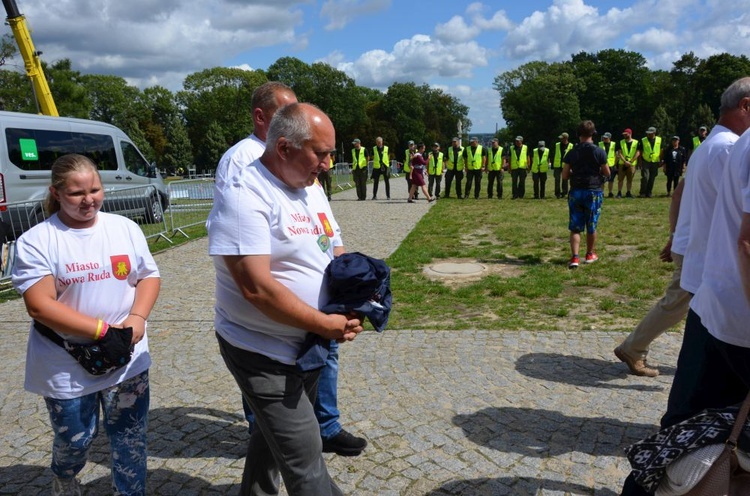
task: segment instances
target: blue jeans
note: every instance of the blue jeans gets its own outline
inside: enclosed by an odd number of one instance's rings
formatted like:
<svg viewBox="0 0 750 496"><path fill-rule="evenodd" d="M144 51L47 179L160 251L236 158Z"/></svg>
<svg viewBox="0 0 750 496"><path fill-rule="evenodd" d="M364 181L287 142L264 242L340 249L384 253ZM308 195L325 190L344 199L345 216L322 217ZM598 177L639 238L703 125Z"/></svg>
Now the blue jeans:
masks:
<svg viewBox="0 0 750 496"><path fill-rule="evenodd" d="M339 344L332 339L329 355L325 365L321 370L318 386L318 392L314 407L315 414L319 423L321 437L326 440L335 436L343 429L339 421L340 413L337 407L337 387ZM248 432L252 435L255 419L249 405L243 396L242 400L243 410L248 423Z"/></svg>
<svg viewBox="0 0 750 496"><path fill-rule="evenodd" d="M74 399L64 399L44 398L49 414L54 437L51 469L58 478L69 479L75 477L83 468L87 460L88 451L98 431L100 404L104 419L104 428L110 441L113 493L120 495L146 495L147 457L147 420L150 398L148 370L138 375L115 386Z"/></svg>

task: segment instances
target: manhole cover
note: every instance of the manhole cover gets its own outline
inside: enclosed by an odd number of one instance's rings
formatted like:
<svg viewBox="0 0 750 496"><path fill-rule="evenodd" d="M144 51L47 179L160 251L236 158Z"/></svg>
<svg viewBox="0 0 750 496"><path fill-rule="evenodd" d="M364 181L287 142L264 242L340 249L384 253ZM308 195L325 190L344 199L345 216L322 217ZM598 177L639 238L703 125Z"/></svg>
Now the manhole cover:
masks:
<svg viewBox="0 0 750 496"><path fill-rule="evenodd" d="M440 276L469 276L479 274L485 271L486 267L477 263L439 263L426 267L426 271L432 274Z"/></svg>

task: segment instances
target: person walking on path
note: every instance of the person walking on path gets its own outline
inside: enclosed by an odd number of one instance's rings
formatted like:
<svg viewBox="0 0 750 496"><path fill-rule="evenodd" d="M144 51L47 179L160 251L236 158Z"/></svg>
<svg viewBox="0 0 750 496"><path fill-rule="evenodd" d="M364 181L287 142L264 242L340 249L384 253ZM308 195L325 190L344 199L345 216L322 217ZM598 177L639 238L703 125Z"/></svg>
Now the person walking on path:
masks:
<svg viewBox="0 0 750 496"><path fill-rule="evenodd" d="M373 185L373 200L377 200L377 195L379 187L379 180L381 176L385 184L386 194L387 199L390 200L390 184L389 180L390 176L390 156L388 146L384 145L382 137L376 137L376 144L372 150L373 169L372 173Z"/></svg>
<svg viewBox="0 0 750 496"><path fill-rule="evenodd" d="M101 407L104 429L110 442L112 488L116 494L147 495L147 420L150 400L149 373L151 362L146 331L148 318L159 294L160 284L159 272L142 231L134 222L122 216L100 212L105 194L96 164L82 155L70 154L59 157L51 167L51 182L47 202L48 218L23 234L17 241L17 260L12 275L13 286L21 293L29 315L33 318L27 349L25 389L44 397L54 437L52 448L53 495L81 495L81 487L77 476L85 466L90 448L98 432ZM98 358L108 349L107 356L119 349L123 365L93 374L66 347L96 344L84 352Z"/></svg>
<svg viewBox="0 0 750 496"><path fill-rule="evenodd" d="M303 346L311 336L326 340L352 341L362 330L361 320L349 316L321 313L318 308L324 271L334 257L344 252L340 231L320 186L316 182L318 172L328 166L329 154L335 147L335 133L330 119L315 106L297 103L279 109L271 122L266 150L259 160L239 173L222 199L215 203L208 220L209 248L217 275L215 329L222 357L256 416L257 426L250 437L240 491L242 495L278 494L280 473L289 494L310 496L343 494L329 475L322 454L322 441L313 407L320 371L297 365Z"/></svg>
<svg viewBox="0 0 750 496"><path fill-rule="evenodd" d="M574 269L578 267L580 262L579 252L581 232L585 230L587 248L585 263L590 264L599 260L595 248L597 237L596 229L601 210L603 198L603 182L610 174L606 153L593 142L593 137L596 131L593 121L585 120L578 126L579 143L563 158L562 180L571 182L568 201L569 209L569 222L571 257L569 268Z"/></svg>
<svg viewBox="0 0 750 496"><path fill-rule="evenodd" d="M365 201L367 197L368 163L368 156L365 148L361 146L361 139L355 138L352 143L354 147L351 152L352 154L352 172L358 201Z"/></svg>
<svg viewBox="0 0 750 496"><path fill-rule="evenodd" d="M425 144L421 143L417 145L417 152L412 156L411 165L411 178L412 184L409 193L408 203L413 203L418 186L421 189L426 199L430 202L434 201L427 190L424 176L427 163L426 159L424 158L425 148Z"/></svg>

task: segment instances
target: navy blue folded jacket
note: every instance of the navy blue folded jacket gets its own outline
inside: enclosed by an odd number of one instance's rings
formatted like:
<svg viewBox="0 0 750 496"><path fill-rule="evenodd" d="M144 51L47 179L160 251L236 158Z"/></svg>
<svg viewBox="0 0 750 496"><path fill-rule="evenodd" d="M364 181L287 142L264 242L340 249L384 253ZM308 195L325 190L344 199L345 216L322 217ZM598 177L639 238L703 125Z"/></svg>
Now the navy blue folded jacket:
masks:
<svg viewBox="0 0 750 496"><path fill-rule="evenodd" d="M382 332L387 324L392 303L392 296L390 286L390 269L384 261L356 252L342 254L331 261L324 273L323 285L328 289L329 300L319 309L326 313L348 314L353 312L367 318L378 332ZM306 371L322 367L327 359L330 346L330 341L310 332L297 358L297 367Z"/></svg>

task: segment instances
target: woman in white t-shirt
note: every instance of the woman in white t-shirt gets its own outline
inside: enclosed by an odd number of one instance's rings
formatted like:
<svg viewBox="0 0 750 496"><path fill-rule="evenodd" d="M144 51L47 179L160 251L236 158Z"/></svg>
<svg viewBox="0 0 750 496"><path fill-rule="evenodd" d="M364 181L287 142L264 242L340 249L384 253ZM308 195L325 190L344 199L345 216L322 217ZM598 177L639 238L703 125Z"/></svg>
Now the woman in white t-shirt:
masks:
<svg viewBox="0 0 750 496"><path fill-rule="evenodd" d="M80 484L76 476L85 466L89 447L97 433L101 406L104 428L110 440L113 490L118 495L146 495L146 434L149 393L148 369L150 362L146 332L146 321L159 293L160 283L159 273L142 232L136 224L125 217L101 212L104 192L96 165L84 156L72 154L59 157L51 168L52 181L47 200L48 219L29 230L18 239L17 259L12 276L14 286L22 294L29 314L40 326L31 325L27 351L25 389L44 396L54 434L51 468L54 474L52 494L81 494ZM125 366L101 375L91 375L59 344L40 332L44 326L69 342L89 344L130 327L133 331L131 342L134 346L131 360Z"/></svg>

